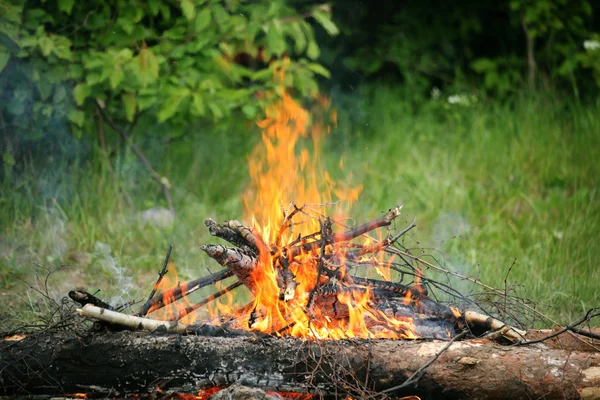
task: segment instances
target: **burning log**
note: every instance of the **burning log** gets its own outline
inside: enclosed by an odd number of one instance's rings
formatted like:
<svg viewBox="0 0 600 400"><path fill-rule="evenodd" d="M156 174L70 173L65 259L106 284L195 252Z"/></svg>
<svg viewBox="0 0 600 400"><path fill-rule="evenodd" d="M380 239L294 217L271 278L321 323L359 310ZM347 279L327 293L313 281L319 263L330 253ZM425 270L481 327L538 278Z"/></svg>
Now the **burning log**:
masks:
<svg viewBox="0 0 600 400"><path fill-rule="evenodd" d="M70 333L43 334L16 341L0 340L0 395L36 394L61 395L68 393L86 393L90 396L123 397L134 394L152 393L157 386L165 390L192 393L214 386L225 387L235 383L275 391L311 392L323 395L338 393L381 392L393 397L418 395L422 398L551 399L593 399L600 395L600 353L588 345L590 352L570 348L556 349L544 344L507 348L482 339L450 343L442 341L352 340L316 342L277 338L256 339L140 334L122 332L81 336ZM426 368L416 387L411 385L396 389L437 355L437 360Z"/></svg>

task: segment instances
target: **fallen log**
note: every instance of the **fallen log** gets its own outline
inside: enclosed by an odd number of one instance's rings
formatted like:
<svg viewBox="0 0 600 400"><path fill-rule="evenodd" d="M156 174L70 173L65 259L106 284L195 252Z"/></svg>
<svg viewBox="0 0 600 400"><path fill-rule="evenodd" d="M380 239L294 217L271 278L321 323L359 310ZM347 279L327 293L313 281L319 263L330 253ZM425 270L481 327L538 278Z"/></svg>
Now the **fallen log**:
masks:
<svg viewBox="0 0 600 400"><path fill-rule="evenodd" d="M156 387L190 394L212 386L226 387L235 383L275 391L311 392L323 395L345 393L362 387L394 397L416 395L422 398L549 399L597 399L600 394L600 351L589 352L550 348L542 344L506 347L483 340L456 341L441 353L448 342L382 340L334 341L305 341L289 338L232 338L149 334L143 333L122 332L80 336L70 333L38 334L19 341L0 340L0 395L40 394L49 396L82 393L92 396L124 397L129 395L152 393ZM438 359L425 369L423 377L413 386L395 390L436 355Z"/></svg>

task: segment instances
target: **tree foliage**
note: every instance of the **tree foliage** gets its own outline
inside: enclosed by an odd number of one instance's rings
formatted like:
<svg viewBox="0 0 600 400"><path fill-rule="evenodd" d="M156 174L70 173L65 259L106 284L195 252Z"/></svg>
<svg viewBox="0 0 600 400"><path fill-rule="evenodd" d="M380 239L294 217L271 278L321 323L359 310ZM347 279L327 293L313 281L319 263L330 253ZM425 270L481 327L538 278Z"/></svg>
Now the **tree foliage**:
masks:
<svg viewBox="0 0 600 400"><path fill-rule="evenodd" d="M591 73L599 68L590 58L590 49L584 48L584 42L591 41L600 30L598 18L598 4L592 0L486 0L477 2L458 0L448 3L432 0L373 1L363 7L339 0L333 3L334 18L340 27L341 35L331 40L323 39L332 54L330 58L338 68L344 68L350 72L343 76L344 84L356 79L357 72L362 80L392 79L403 84L416 97L428 94L431 88L456 85L474 85L485 89L492 94L502 96L513 95L526 88L566 90L579 96L582 91L596 95L600 86L589 85ZM529 75L533 75L533 82L529 83Z"/></svg>
<svg viewBox="0 0 600 400"><path fill-rule="evenodd" d="M294 87L296 95L312 97L318 93L316 75L329 76L329 71L315 61L320 53L309 19L321 25L331 34L337 34L337 28L330 18L328 6L316 5L301 16L283 0L244 1L240 0L117 0L108 2L103 0L0 0L0 112L13 143L37 141L55 131L69 131L76 137L97 132L95 107L100 106L118 123L130 130L141 119L174 135L199 120L217 121L231 116L255 119L265 98L264 93L282 83L275 78L275 70L285 68L285 85Z"/></svg>

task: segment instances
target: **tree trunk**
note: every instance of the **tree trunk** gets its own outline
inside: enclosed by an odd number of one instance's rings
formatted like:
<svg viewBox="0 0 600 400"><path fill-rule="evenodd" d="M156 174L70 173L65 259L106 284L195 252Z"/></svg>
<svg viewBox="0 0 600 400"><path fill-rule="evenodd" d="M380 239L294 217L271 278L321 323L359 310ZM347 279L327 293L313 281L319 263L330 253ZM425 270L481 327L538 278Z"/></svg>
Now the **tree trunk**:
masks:
<svg viewBox="0 0 600 400"><path fill-rule="evenodd" d="M18 341L0 340L0 395L36 394L55 395L86 393L90 396L123 396L153 392L156 388L191 393L213 386L228 386L234 383L270 390L283 391L313 392L323 394L343 393L352 388L368 388L375 391L383 391L399 385L439 352L448 342L433 342L389 340L325 341L321 342L274 338L270 339L161 335L121 332L78 336L72 333L40 334ZM502 346L482 340L470 340L454 343L431 364L417 386L389 392L391 397L417 395L422 398L551 399L600 399L600 352L569 349L569 341L554 340L550 345Z"/></svg>

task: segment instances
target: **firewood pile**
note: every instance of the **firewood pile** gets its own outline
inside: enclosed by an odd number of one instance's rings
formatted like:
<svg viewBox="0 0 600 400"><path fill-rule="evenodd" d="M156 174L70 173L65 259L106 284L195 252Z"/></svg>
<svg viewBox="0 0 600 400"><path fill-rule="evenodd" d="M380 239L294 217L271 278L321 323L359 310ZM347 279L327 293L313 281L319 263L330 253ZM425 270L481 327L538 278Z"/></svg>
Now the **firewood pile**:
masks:
<svg viewBox="0 0 600 400"><path fill-rule="evenodd" d="M521 340L524 332L476 311L466 311L431 298L428 287L439 283L426 278L418 267L393 246L415 226L414 222L403 229L380 240L367 235L372 231L390 226L400 214L402 207L395 207L379 218L353 228L334 233L332 220L326 217L319 220L320 230L297 238L284 244L281 239L284 232L294 227L294 217L300 215L313 218L304 208L293 205L284 219L274 243L266 243L257 231L235 220L226 221L220 224L211 219L204 221L211 235L227 241L231 246L216 244L201 245L201 249L225 269L178 286L158 294L153 294L134 316L142 317L183 298L202 288L234 276L235 282L199 302L182 307L171 319L171 324L155 321L143 320L102 310L107 308L73 291L70 297L84 305L81 315L104 320L108 323L134 327L140 324L151 331L162 325L172 332L190 332L215 326L226 331L244 335L248 331L270 335L336 339L372 337L376 338L411 339L420 338L449 339L466 330L476 334L493 330L495 337L515 342ZM182 324L179 320L243 284L256 297L252 302L219 319L199 326ZM398 276L398 280L367 277L376 271L383 275L383 268ZM446 286L445 291L458 299L461 294ZM398 257L402 263L389 262L389 255Z"/></svg>
<svg viewBox="0 0 600 400"><path fill-rule="evenodd" d="M280 392L308 393L310 398L349 396L381 399L420 394L423 398L523 398L598 398L600 382L600 334L596 331L579 327L600 314L595 308L574 324L552 331L524 331L525 318L544 316L529 303L502 290L492 288L470 277L449 271L404 245L405 236L415 227L414 221L402 229L394 228L402 207L394 207L377 219L352 227L316 211L316 206L298 206L291 204L283 214L283 222L269 236L234 219L220 223L208 218L205 223L211 235L229 244L202 244L201 249L224 269L157 292L167 272L172 246L168 250L162 270L147 300L132 313L81 290L72 290L68 296L79 305L77 316L94 322L90 330L76 338L62 331L15 340L6 335L0 346L0 385L7 394L79 391L100 396L157 395L157 390L197 392L201 389L239 384ZM244 286L254 299L204 321L184 322L189 316ZM450 278L460 279L482 288L480 294L468 296L453 288ZM190 302L190 294L226 280L234 280L200 301ZM168 320L152 318L152 313L186 300ZM318 230L302 234L294 233L307 219L318 223ZM150 331L134 336L129 331Z"/></svg>

